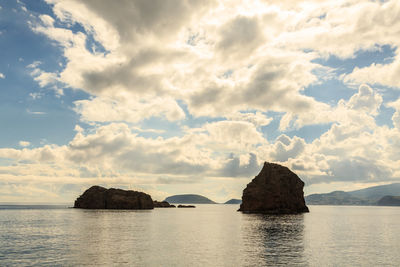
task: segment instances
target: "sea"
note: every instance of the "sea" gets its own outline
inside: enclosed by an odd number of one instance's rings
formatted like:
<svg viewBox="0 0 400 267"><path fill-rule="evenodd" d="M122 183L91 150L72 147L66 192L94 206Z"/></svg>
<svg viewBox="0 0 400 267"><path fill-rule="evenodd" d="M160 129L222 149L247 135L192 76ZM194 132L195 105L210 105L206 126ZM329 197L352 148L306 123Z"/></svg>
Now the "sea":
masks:
<svg viewBox="0 0 400 267"><path fill-rule="evenodd" d="M64 205L0 205L0 266L203 266L400 266L400 207L350 206L309 206L310 213L294 215L274 215L244 214L237 211L238 205L216 205L196 205L195 209L161 208L143 211L111 210L88 210L68 208Z"/></svg>

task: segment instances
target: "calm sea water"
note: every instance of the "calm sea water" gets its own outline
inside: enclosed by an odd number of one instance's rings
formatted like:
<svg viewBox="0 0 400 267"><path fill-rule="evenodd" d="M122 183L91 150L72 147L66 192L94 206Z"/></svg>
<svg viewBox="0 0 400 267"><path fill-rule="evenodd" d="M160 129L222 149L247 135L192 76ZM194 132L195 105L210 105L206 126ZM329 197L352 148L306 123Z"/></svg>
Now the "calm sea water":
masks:
<svg viewBox="0 0 400 267"><path fill-rule="evenodd" d="M64 206L4 206L0 207L0 266L28 265L71 266L87 265L92 266L106 265L117 266L123 265L134 266L400 266L400 207L353 207L331 206L309 206L311 213L299 215L271 216L243 214L237 211L238 205L199 205L194 209L157 209L150 211L118 211L69 209Z"/></svg>

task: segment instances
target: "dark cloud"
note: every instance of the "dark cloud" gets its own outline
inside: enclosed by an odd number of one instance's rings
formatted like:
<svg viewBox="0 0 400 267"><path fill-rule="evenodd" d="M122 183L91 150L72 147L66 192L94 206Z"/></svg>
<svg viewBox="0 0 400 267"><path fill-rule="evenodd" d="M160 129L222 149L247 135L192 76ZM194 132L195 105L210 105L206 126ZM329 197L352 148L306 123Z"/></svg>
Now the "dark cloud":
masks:
<svg viewBox="0 0 400 267"><path fill-rule="evenodd" d="M250 53L263 43L264 39L262 29L260 25L257 17L250 17L238 16L221 27L220 31L221 39L217 45L217 48L223 52L224 57L229 56L240 56Z"/></svg>
<svg viewBox="0 0 400 267"><path fill-rule="evenodd" d="M221 98L223 94L223 89L216 86L212 87L208 87L206 88L202 91L194 93L190 98L190 106L193 108L201 107L209 105L213 105L216 100Z"/></svg>
<svg viewBox="0 0 400 267"><path fill-rule="evenodd" d="M196 12L197 16L203 10L213 4L214 1L192 0L154 0L150 1L146 0L123 0L116 2L105 0L87 0L82 2L92 11L96 13L105 20L117 30L122 42L136 41L140 41L140 36L147 35L154 35L158 37L167 37L181 28L191 17Z"/></svg>
<svg viewBox="0 0 400 267"><path fill-rule="evenodd" d="M261 165L259 163L258 165L257 156L251 152L249 162L246 164L240 164L240 160L239 158L234 156L235 155L231 155L231 158L219 172L219 176L228 177L251 177L257 174L261 169Z"/></svg>
<svg viewBox="0 0 400 267"><path fill-rule="evenodd" d="M351 158L341 159L328 160L329 169L324 170L328 175L306 176L304 177L308 185L320 183L341 182L381 182L394 180L397 178L393 178L393 173L391 169L386 166L381 164L378 160L356 157Z"/></svg>
<svg viewBox="0 0 400 267"><path fill-rule="evenodd" d="M164 91L162 83L164 73L144 72L143 69L148 67L155 63L160 63L165 64L172 61L176 58L182 56L182 52L179 52L171 50L164 50L162 51L158 48L145 48L132 55L129 61L123 63L111 65L100 71L94 69L81 73L84 81L84 88L95 94L99 94L106 92L112 95L112 88L116 86L120 86L117 90L120 90L121 86L129 91L144 95L145 94L157 93L158 95Z"/></svg>

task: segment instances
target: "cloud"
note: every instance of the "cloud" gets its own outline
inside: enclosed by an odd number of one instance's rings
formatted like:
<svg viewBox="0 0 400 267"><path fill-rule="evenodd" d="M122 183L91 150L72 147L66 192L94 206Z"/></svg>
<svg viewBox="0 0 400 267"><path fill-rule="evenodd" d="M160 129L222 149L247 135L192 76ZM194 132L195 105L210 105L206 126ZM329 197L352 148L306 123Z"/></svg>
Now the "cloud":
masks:
<svg viewBox="0 0 400 267"><path fill-rule="evenodd" d="M347 124L350 122L354 124L373 126L375 125L375 121L374 116L378 115L379 109L383 101L382 96L370 87L367 85L363 84L358 87L358 92L351 97L349 101L339 100L335 107L331 107L325 104L317 103L315 108L307 112L302 113L288 112L283 116L280 122L279 129L281 131L292 129L298 129L306 125L321 124L325 124L337 122Z"/></svg>
<svg viewBox="0 0 400 267"><path fill-rule="evenodd" d="M0 182L0 201L5 202L19 202L17 203L26 202L45 202L51 199L60 200L59 195L53 191L49 188L44 189L45 185L26 184L14 183Z"/></svg>
<svg viewBox="0 0 400 267"><path fill-rule="evenodd" d="M319 64L309 62L317 55L300 51L292 51L275 47L264 39L280 32L273 30L286 20L270 10L259 14L228 13L211 2L197 1L169 3L161 2L157 8L148 9L148 5L138 1L129 2L128 8L122 5L110 6L108 2L99 1L82 3L77 1L61 2L49 1L58 20L64 23L79 23L85 28L85 32L75 32L55 25L51 17L41 16L41 22L32 26L33 30L57 42L62 48L68 63L60 73L48 73L44 71L37 71L35 78L42 86L58 82L73 88L79 88L95 96L113 100L123 104L133 98L163 98L167 103L169 98L179 99L188 106L188 111L195 116L227 117L249 109L264 112L271 110L303 114L319 108L323 104L316 101L311 97L302 95L301 91L307 86L319 80L311 71L320 68ZM86 44L89 34L106 50L88 51ZM176 112L173 117L183 119L182 113ZM89 106L88 102L79 102L80 107ZM270 23L271 29L265 30L266 23ZM89 120L87 113L81 118ZM182 11L178 17L172 15ZM153 113L163 113L162 109Z"/></svg>
<svg viewBox="0 0 400 267"><path fill-rule="evenodd" d="M248 113L242 112L237 112L239 113L234 113L227 116L228 121L229 120L236 121L245 121L253 123L257 127L269 125L273 119L266 116L260 112L250 113L252 112L246 112Z"/></svg>
<svg viewBox="0 0 400 267"><path fill-rule="evenodd" d="M34 93L29 93L29 95L33 100L40 99L43 97L43 93L39 92L32 92Z"/></svg>
<svg viewBox="0 0 400 267"><path fill-rule="evenodd" d="M208 133L208 138L205 140L209 146L213 148L213 150L218 151L234 152L249 151L249 149L254 148L256 145L265 143L266 141L263 137L261 133L256 129L254 125L248 122L240 121L218 121L220 122L209 123L204 126L205 129Z"/></svg>
<svg viewBox="0 0 400 267"><path fill-rule="evenodd" d="M19 144L21 147L26 147L30 146L30 142L26 141L20 141Z"/></svg>
<svg viewBox="0 0 400 267"><path fill-rule="evenodd" d="M399 179L400 107L397 101L377 92L374 83L399 88L398 68L399 24L399 1L300 1L195 1L121 1L117 5L105 0L73 1L47 0L53 10L53 15L40 15L30 23L31 30L47 39L62 52L66 64L56 71L45 69L45 65L35 61L27 68L40 87L53 89L60 96L67 90L81 90L90 95L87 99L73 100L74 109L86 129L77 126L75 137L65 145L45 145L36 148L0 149L0 157L7 159L5 166L0 166L0 181L14 181L6 187L18 189L17 183L25 181L35 191L35 182L83 185L98 182L128 186L135 184L161 194L159 184L166 186L173 184L182 189L186 183L198 183L201 190L226 195L231 185L237 193L243 189L241 178L255 175L263 161L277 161L294 169L310 184L339 181L380 182ZM337 69L320 65L321 60L334 56L343 60L357 57L357 51L378 51L384 44L397 52L392 62L356 68L350 73L337 78ZM330 80L359 84L357 91L337 101L340 88L329 88L316 94L307 89ZM178 126L177 133L161 132L141 128L142 121L157 117ZM325 132L313 140L296 136L305 125L324 125ZM377 125L382 104L393 109L392 125ZM321 100L330 96L331 89L336 100L326 104ZM270 136L272 130L280 118L279 129ZM216 186L216 179L227 181L223 186ZM40 98L40 94L30 93L33 99ZM26 110L31 114L44 114L43 112ZM140 133L151 131L151 137Z"/></svg>
<svg viewBox="0 0 400 267"><path fill-rule="evenodd" d="M400 9L400 5L398 1L393 0L389 1L329 1L322 3L318 1L313 1L308 5L301 5L300 10L296 10L296 12L289 21L279 41L287 47L296 48L312 49L326 56L333 55L343 58L353 57L355 51L362 50L375 50L379 49L379 45L398 45L400 40L397 29L399 25L398 12Z"/></svg>
<svg viewBox="0 0 400 267"><path fill-rule="evenodd" d="M39 86L43 88L44 87L49 87L53 89L55 91L56 95L60 96L63 95L63 91L60 87L59 88L60 84L59 78L58 78L56 73L48 72L46 72L40 69L40 65L43 63L39 61L35 61L27 66L27 67L30 71L31 76L33 77L36 82L38 82ZM34 96L40 97L39 96L39 94L31 93L30 96L35 99Z"/></svg>
<svg viewBox="0 0 400 267"><path fill-rule="evenodd" d="M5 75L2 73L0 73L0 79L5 79Z"/></svg>
<svg viewBox="0 0 400 267"><path fill-rule="evenodd" d="M39 25L33 29L60 43L65 49L65 56L69 59L69 63L59 77L61 81L75 88L80 88L94 94L111 94L117 90L133 91L140 94L145 90L149 93L163 91L162 73L168 76L172 71L165 71L170 69L175 54L181 55L183 51L175 51L162 45L174 39L185 22L190 22L193 14L200 15L203 9L210 4L205 1L166 1L161 1L156 5L149 5L142 1L128 1L119 5L111 5L106 1L87 1L83 3L76 1L62 2L48 1L55 5L53 9L58 19L66 23L70 22L79 23L106 49L108 53L90 53L85 46L86 36L82 33L74 34L72 31L47 25ZM153 63L149 69L148 63ZM155 68L156 63L161 67Z"/></svg>
<svg viewBox="0 0 400 267"><path fill-rule="evenodd" d="M227 78L215 78L214 81L210 81L209 77L213 77L213 73L206 73L202 80L206 84L187 95L189 112L197 116L214 116L223 115L228 116L232 113L236 113L241 110L252 109L263 111L271 110L283 112L293 112L297 114L306 113L321 106L328 106L314 100L312 97L308 97L301 94L301 90L307 86L317 81L317 77L311 71L319 66L310 62L312 56L301 53L288 52L281 50L267 49L258 55L258 58L253 61L236 62L236 68L226 67L232 70L232 74Z"/></svg>
<svg viewBox="0 0 400 267"><path fill-rule="evenodd" d="M173 98L165 98L135 99L131 98L118 100L105 97L99 97L88 100L79 100L74 102L75 106L75 110L81 117L81 121L92 122L105 122L122 121L135 123L151 117L163 117L170 121L175 121L185 119L185 113Z"/></svg>
<svg viewBox="0 0 400 267"><path fill-rule="evenodd" d="M306 46L317 50L323 53L336 55L343 58L354 57L354 52L358 50L379 51L383 45L388 45L396 51L395 57L392 62L381 64L374 63L365 67L355 67L351 73L342 76L345 82L361 84L363 83L376 84L398 88L400 87L400 81L397 74L399 70L400 62L399 54L396 50L400 43L400 36L397 30L399 26L399 20L400 2L393 0L389 1L359 1L347 5L343 5L338 2L326 12L321 9L321 11L324 15L324 19L314 19L309 30L314 29L314 34L315 38L299 38L300 41L307 40Z"/></svg>
<svg viewBox="0 0 400 267"><path fill-rule="evenodd" d="M55 21L54 18L50 17L52 16L46 15L40 15L39 17L41 21L42 21L44 25L49 27L53 27Z"/></svg>
<svg viewBox="0 0 400 267"><path fill-rule="evenodd" d="M144 41L148 38L156 38L168 39L172 37L171 34L179 30L184 24L189 22L195 15L201 14L204 9L213 4L213 1L158 1L150 3L143 1L129 1L125 0L114 6L107 1L84 1L86 2L73 1L67 2L47 1L54 4L54 10L59 19L64 20L70 20L81 23L88 30L95 31L95 37L101 42L107 44L106 49L114 48L110 40L107 43L107 38L111 36L113 42L117 41L123 43L128 43Z"/></svg>
<svg viewBox="0 0 400 267"><path fill-rule="evenodd" d="M399 164L400 134L398 128L378 127L373 119L381 103L380 97L372 88L363 86L348 101L341 100L334 109L339 111L338 119L324 134L309 143L296 136L292 137L282 134L270 143L263 136L257 124L247 121L234 121L226 120L207 123L195 130L189 128L181 137L159 138L149 138L138 136L135 129L124 123L112 123L101 126L95 126L89 132L77 126L75 136L69 144L61 146L47 145L36 148L10 149L6 148L0 149L0 157L10 163L0 167L0 181L35 183L56 183L60 185L67 183L75 183L84 186L92 183L117 184L126 186L134 183L140 186L149 185L182 185L196 183L201 184L208 183L216 179L227 179L226 185L243 185L228 179L246 179L257 174L263 161L275 161L293 169L308 185L341 181L366 182L370 183L396 181L399 177ZM397 101L389 105L397 108Z"/></svg>
<svg viewBox="0 0 400 267"><path fill-rule="evenodd" d="M168 185L173 184L171 185L180 184L193 184L202 182L203 178L199 177L188 177L180 178L164 176L162 176L158 178L156 182L158 184L164 184Z"/></svg>
<svg viewBox="0 0 400 267"><path fill-rule="evenodd" d="M281 135L276 139L273 150L270 156L274 161L284 162L288 161L289 158L296 158L299 154L303 152L306 146L306 144L304 140L295 136L293 139L292 139L285 135Z"/></svg>
<svg viewBox="0 0 400 267"><path fill-rule="evenodd" d="M400 130L400 98L395 101L387 104L387 106L391 107L395 109L395 111L392 117L392 121L394 126L399 130Z"/></svg>
<svg viewBox="0 0 400 267"><path fill-rule="evenodd" d="M26 110L28 114L39 115L43 115L48 114L46 112L38 111L32 111L28 109Z"/></svg>
<svg viewBox="0 0 400 267"><path fill-rule="evenodd" d="M174 137L165 139L160 137L155 139L142 137L133 132L126 123L113 123L96 128L95 132L85 134L82 128L78 127L76 135L68 145L61 146L51 145L29 149L0 149L0 157L21 162L13 168L17 171L24 173L26 164L30 165L32 175L37 174L45 175L41 169L46 168L52 169L46 175L57 177L68 174L74 177L78 177L82 174L79 169L84 170L85 176L106 176L117 177L123 174L132 173L136 175L161 174L166 175L216 175L225 164L227 159L232 157L232 153L237 151L237 155L246 154L246 151L252 150L257 144L266 142L253 124L246 122L237 122L224 121L206 124L199 133L189 133L181 137ZM253 154L249 162L254 165L255 159ZM215 154L215 147L220 148L218 154ZM32 166L37 166L38 174ZM241 157L241 162L247 157Z"/></svg>
<svg viewBox="0 0 400 267"><path fill-rule="evenodd" d="M252 175L263 161L277 161L294 168L307 178L309 183L350 179L350 176L341 176L346 168L371 166L371 172L367 171L362 175L353 178L357 180L381 180L386 179L383 174L390 174L387 179L396 173L396 161L400 159L396 152L400 147L400 141L397 128L378 127L374 119L382 102L382 97L370 87L363 85L348 101L342 100L333 108L335 121L327 131L310 143L306 143L303 139L296 136L292 137L283 134L271 143L264 138L256 118L264 122L266 118L259 113L237 114L237 121L225 120L207 123L196 129L188 128L181 137L161 138L147 138L138 136L134 127L130 127L125 123L113 123L95 127L88 133L78 126L76 135L67 146L46 146L39 148L19 150L11 149L0 150L0 156L18 160L26 160L49 164L64 164L84 167L87 173L97 176L108 175L117 177L129 173L140 175L156 174L168 176L172 179L181 179L181 175L210 177L217 176L231 177ZM389 105L397 109L397 101Z"/></svg>
<svg viewBox="0 0 400 267"><path fill-rule="evenodd" d="M259 172L261 168L261 164L259 163L255 154L251 153L240 157L236 157L232 155L230 159L229 158L220 171L219 175L225 177L251 177L255 175Z"/></svg>
<svg viewBox="0 0 400 267"><path fill-rule="evenodd" d="M381 165L379 161L371 159L359 158L352 158L348 159L334 160L329 163L332 176L336 178L335 181L341 180L348 181L354 180L355 181L381 180L391 176L391 171L385 165Z"/></svg>
<svg viewBox="0 0 400 267"><path fill-rule="evenodd" d="M352 110L356 110L363 111L372 115L376 115L378 114L378 110L381 105L383 101L382 96L381 96L373 91L372 88L365 84L360 86L357 93L351 97L349 101L348 100L348 105Z"/></svg>
<svg viewBox="0 0 400 267"><path fill-rule="evenodd" d="M347 75L343 76L344 81L348 82L378 84L392 87L396 88L400 88L400 79L398 75L400 68L400 57L396 51L397 55L392 63L382 64L377 64L373 63L373 64L367 67L361 68L356 67L353 72Z"/></svg>
<svg viewBox="0 0 400 267"><path fill-rule="evenodd" d="M264 40L262 29L257 17L252 17L238 16L233 19L220 27L219 34L221 39L217 42L217 49L221 51L224 57L233 57L239 58L254 52L253 50L257 49L263 42Z"/></svg>
<svg viewBox="0 0 400 267"><path fill-rule="evenodd" d="M350 57L358 49L377 49L375 36L386 26L390 32L395 29L382 19L385 14L392 20L398 5L393 0L386 3L353 3L349 4L312 2L309 6L275 3L280 8L273 8L266 3L260 3L244 7L234 2L227 12L224 2L217 6L212 2L177 2L171 11L172 3L162 3L153 10L140 1L129 2L129 8L111 5L102 1L80 3L76 1L62 2L50 1L57 19L64 23L79 23L85 28L85 32L73 32L65 28L55 27L51 17L41 16L42 24L32 27L36 32L44 34L61 45L68 63L60 73L49 74L43 71L35 79L43 85L48 84L56 80L74 88L80 88L100 99L77 102L77 109L83 120L107 121L91 112L99 102L120 103L113 107L113 117L126 118L132 109L121 107L131 99L147 99L154 98L165 99L166 104L178 99L186 105L191 116L228 117L250 109L261 112L274 111L286 113L279 127L281 131L318 123L325 124L333 121L330 106L303 94L303 89L320 81L316 74L323 67L312 61L322 55L332 54L342 57ZM106 50L88 51L86 44L89 34ZM362 28L365 12L369 12L376 20L376 25ZM177 106L168 120L183 119L183 114ZM383 35L378 44L394 43ZM172 15L180 11L186 13L178 19ZM160 106L153 114L164 113ZM313 52L303 52L311 48ZM354 14L347 17L341 14ZM348 40L344 46L342 40Z"/></svg>
<svg viewBox="0 0 400 267"><path fill-rule="evenodd" d="M316 139L310 144L306 145L304 151L295 158L288 159L288 163L300 172L307 181L308 184L339 181L375 182L386 181L394 181L399 178L397 165L400 158L395 152L399 148L400 144L398 136L400 131L396 128L389 128L386 126L379 127L376 123L374 118L377 114L382 102L382 97L378 94L370 87L362 85L357 93L352 96L348 101L340 100L336 109L338 118L329 130Z"/></svg>

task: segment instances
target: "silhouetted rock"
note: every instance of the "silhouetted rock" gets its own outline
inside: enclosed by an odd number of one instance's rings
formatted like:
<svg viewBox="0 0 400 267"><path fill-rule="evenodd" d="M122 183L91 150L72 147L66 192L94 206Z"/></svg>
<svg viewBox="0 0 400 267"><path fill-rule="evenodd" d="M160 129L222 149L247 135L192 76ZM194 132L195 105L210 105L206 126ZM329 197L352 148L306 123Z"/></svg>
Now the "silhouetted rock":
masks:
<svg viewBox="0 0 400 267"><path fill-rule="evenodd" d="M305 183L294 173L286 167L277 164L265 162L262 170L247 186L243 191L242 202L239 211L251 213L285 214L308 212L310 212L305 204L303 188Z"/></svg>
<svg viewBox="0 0 400 267"><path fill-rule="evenodd" d="M377 205L382 206L400 206L400 196L383 196L377 203Z"/></svg>
<svg viewBox="0 0 400 267"><path fill-rule="evenodd" d="M131 190L114 189L114 188L107 189L99 186L93 186L88 189L75 201L74 208L95 209L153 209L154 205L151 196L142 192L139 192Z"/></svg>
<svg viewBox="0 0 400 267"><path fill-rule="evenodd" d="M173 205L172 205L166 201L158 202L160 201L154 201L153 204L154 204L154 208L174 208L177 206Z"/></svg>
<svg viewBox="0 0 400 267"><path fill-rule="evenodd" d="M195 208L195 206L193 205L178 205L178 208Z"/></svg>

